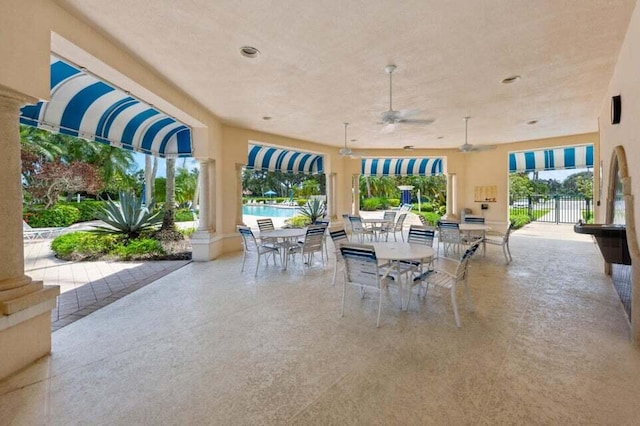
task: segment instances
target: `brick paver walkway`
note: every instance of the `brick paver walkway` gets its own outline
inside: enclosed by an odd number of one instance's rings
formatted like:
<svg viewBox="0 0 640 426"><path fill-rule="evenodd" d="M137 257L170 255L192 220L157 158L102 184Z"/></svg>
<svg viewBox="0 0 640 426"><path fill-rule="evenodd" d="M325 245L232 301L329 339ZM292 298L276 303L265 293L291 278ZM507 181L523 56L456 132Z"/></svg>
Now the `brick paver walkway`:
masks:
<svg viewBox="0 0 640 426"><path fill-rule="evenodd" d="M77 320L186 265L189 261L146 261L130 262L112 261L68 262L56 258L50 248L51 239L50 240L25 241L24 249L26 274L35 280L41 280L50 285L60 285L61 291L56 309L52 310L52 330L55 331Z"/></svg>

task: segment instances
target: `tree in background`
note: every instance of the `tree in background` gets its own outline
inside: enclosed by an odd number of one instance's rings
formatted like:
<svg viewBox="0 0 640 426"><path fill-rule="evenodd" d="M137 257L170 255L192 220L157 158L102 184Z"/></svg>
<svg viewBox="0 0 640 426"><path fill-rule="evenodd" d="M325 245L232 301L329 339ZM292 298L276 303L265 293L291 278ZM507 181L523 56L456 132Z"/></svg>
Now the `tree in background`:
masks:
<svg viewBox="0 0 640 426"><path fill-rule="evenodd" d="M531 182L527 173L511 173L509 176L509 188L510 204L513 204L514 201L524 199L528 199L532 196L533 192L533 186Z"/></svg>
<svg viewBox="0 0 640 426"><path fill-rule="evenodd" d="M38 162L43 166L49 162L60 163L50 167L60 170L64 169L64 180L70 184L69 173L76 171L83 174L76 182L82 179L87 179L87 168L69 165L83 163L93 165L98 172L100 180L88 185L92 194L106 193L117 194L119 190L126 189L126 190L135 189L139 186L138 180L132 175L135 164L132 152L100 143L51 132L27 126L21 126L20 132L21 136L23 156L23 176L27 182L27 187L34 169L26 163L33 163L33 155L39 158ZM74 188L83 186L67 184L62 192L69 197L73 195ZM94 184L101 185L96 189Z"/></svg>
<svg viewBox="0 0 640 426"><path fill-rule="evenodd" d="M197 192L199 170L194 168L190 172L185 166L178 169L175 181L175 198L180 207L190 208L196 205L195 195Z"/></svg>
<svg viewBox="0 0 640 426"><path fill-rule="evenodd" d="M166 188L164 210L161 229L154 234L155 238L161 241L179 241L184 239L183 235L178 231L175 222L175 216L176 206L175 197L176 193L175 189L176 181L176 158L166 158Z"/></svg>
<svg viewBox="0 0 640 426"><path fill-rule="evenodd" d="M155 183L158 167L158 157L147 154L145 157L145 168L144 172L145 194L145 199L148 204L153 200L158 200L154 197L155 191Z"/></svg>

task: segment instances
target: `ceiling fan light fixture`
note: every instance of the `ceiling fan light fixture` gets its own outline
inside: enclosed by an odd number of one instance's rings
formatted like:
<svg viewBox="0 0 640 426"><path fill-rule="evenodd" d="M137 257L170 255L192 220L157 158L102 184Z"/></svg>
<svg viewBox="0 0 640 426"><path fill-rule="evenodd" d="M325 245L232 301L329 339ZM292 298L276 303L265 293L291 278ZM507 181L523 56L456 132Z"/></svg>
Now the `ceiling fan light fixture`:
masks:
<svg viewBox="0 0 640 426"><path fill-rule="evenodd" d="M526 124L529 125L534 125L538 123L538 120L529 120L531 121L527 121Z"/></svg>
<svg viewBox="0 0 640 426"><path fill-rule="evenodd" d="M510 84L516 82L521 79L521 76L517 75L513 75L503 79L501 82L503 84Z"/></svg>

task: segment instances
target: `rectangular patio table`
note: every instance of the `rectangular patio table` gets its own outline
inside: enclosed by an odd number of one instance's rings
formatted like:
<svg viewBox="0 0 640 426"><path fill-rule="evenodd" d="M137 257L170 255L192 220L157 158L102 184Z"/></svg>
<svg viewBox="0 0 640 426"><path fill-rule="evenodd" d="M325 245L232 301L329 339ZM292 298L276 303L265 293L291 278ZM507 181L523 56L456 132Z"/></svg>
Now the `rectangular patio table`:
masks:
<svg viewBox="0 0 640 426"><path fill-rule="evenodd" d="M418 261L427 262L434 257L435 251L432 247L422 244L399 242L376 242L371 244L374 248L378 260L389 261L389 267L396 270L399 290L401 298L401 310L407 310L410 297L411 285L407 283L406 288L408 295L405 307L404 287L401 275L406 272L400 268L401 261Z"/></svg>

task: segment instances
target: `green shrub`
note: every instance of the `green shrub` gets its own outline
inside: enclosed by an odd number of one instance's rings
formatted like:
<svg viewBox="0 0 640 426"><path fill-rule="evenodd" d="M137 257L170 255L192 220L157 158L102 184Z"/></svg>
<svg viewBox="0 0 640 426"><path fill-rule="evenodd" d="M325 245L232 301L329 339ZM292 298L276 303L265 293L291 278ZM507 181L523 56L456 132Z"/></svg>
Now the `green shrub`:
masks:
<svg viewBox="0 0 640 426"><path fill-rule="evenodd" d="M161 244L158 240L147 238L139 238L128 241L128 244L121 243L116 245L112 251L112 253L124 260L129 260L139 258L144 258L166 254Z"/></svg>
<svg viewBox="0 0 640 426"><path fill-rule="evenodd" d="M66 227L78 221L80 217L80 211L76 208L68 205L58 204L49 209L39 208L41 209L30 209L23 214L23 219L31 226L35 228L46 227Z"/></svg>
<svg viewBox="0 0 640 426"><path fill-rule="evenodd" d="M156 228L162 221L161 211L153 212L153 201L151 205L152 212L147 207L143 206L140 199L130 192L121 191L119 194L119 202L115 202L111 200L105 202L104 210L98 213L98 218L110 226L96 226L94 232L98 233L117 234L123 235L130 239L136 239L142 232Z"/></svg>
<svg viewBox="0 0 640 426"><path fill-rule="evenodd" d="M430 203L426 203L421 205L422 210L426 212L434 212L434 208L432 204Z"/></svg>
<svg viewBox="0 0 640 426"><path fill-rule="evenodd" d="M93 220L97 219L96 213L103 209L104 205L104 201L86 200L79 203L71 202L60 203L60 204L77 208L79 210L80 214L79 222L84 222Z"/></svg>
<svg viewBox="0 0 640 426"><path fill-rule="evenodd" d="M522 227L531 222L531 220L528 215L524 214L525 215L521 214L513 215L514 214L510 215L510 221L512 225L513 229L518 229Z"/></svg>
<svg viewBox="0 0 640 426"><path fill-rule="evenodd" d="M583 210L582 212L583 222L588 224L593 223L593 213L594 212L590 211Z"/></svg>
<svg viewBox="0 0 640 426"><path fill-rule="evenodd" d="M194 216L192 210L188 209L180 209L176 211L175 216L175 221L178 222L189 222L194 221Z"/></svg>
<svg viewBox="0 0 640 426"><path fill-rule="evenodd" d="M305 205L300 208L300 214L308 219L310 223L315 223L315 221L319 219L324 218L326 211L326 207L324 201L318 198L313 198L308 201Z"/></svg>
<svg viewBox="0 0 640 426"><path fill-rule="evenodd" d="M74 260L88 258L96 258L108 254L113 248L118 241L118 237L111 235L101 235L88 232L79 231L65 234L59 236L54 239L51 244L51 248L58 258L66 260Z"/></svg>
<svg viewBox="0 0 640 426"><path fill-rule="evenodd" d="M433 212L426 212L424 213L420 213L426 220L430 225L435 227L440 219L441 215L437 213Z"/></svg>
<svg viewBox="0 0 640 426"><path fill-rule="evenodd" d="M360 209L364 211L371 211L378 210L380 205L379 200L378 198L373 197L371 198L367 198L363 199L361 205L360 204Z"/></svg>
<svg viewBox="0 0 640 426"><path fill-rule="evenodd" d="M297 228L307 226L311 223L309 220L309 218L301 215L296 215L286 220L285 223L286 223L292 227Z"/></svg>
<svg viewBox="0 0 640 426"><path fill-rule="evenodd" d="M388 203L390 207L399 207L400 205L400 199L393 198L389 198L391 199L388 199Z"/></svg>
<svg viewBox="0 0 640 426"><path fill-rule="evenodd" d="M298 206L302 207L303 206L307 203L308 200L303 198L300 198L295 200Z"/></svg>
<svg viewBox="0 0 640 426"><path fill-rule="evenodd" d="M179 231L183 236L188 237L189 237L196 232L197 229L194 227L190 227L188 228L178 229L178 233Z"/></svg>

